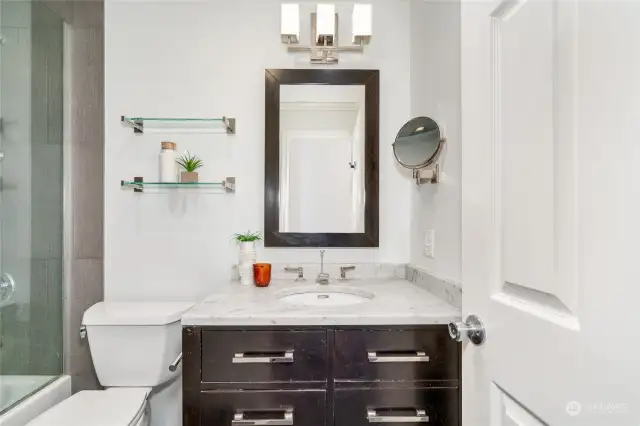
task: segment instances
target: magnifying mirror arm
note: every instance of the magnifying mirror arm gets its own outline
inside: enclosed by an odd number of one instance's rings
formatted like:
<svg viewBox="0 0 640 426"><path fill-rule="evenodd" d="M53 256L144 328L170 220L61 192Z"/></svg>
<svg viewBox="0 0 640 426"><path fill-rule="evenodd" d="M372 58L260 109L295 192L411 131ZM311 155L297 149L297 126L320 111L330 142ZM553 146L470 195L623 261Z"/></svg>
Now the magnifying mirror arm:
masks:
<svg viewBox="0 0 640 426"><path fill-rule="evenodd" d="M440 164L435 164L432 168L426 169L413 169L413 177L416 181L416 185L427 184L435 184L441 181Z"/></svg>

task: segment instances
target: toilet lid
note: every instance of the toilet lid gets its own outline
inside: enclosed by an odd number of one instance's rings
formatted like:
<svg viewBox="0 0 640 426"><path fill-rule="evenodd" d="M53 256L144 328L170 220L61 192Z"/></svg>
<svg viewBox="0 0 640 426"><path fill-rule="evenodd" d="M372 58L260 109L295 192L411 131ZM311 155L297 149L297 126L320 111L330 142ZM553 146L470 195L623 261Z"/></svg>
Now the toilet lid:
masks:
<svg viewBox="0 0 640 426"><path fill-rule="evenodd" d="M104 391L82 391L61 402L44 413L28 424L28 426L127 426L140 417L140 413L144 410L146 400L149 390L142 388L112 388Z"/></svg>

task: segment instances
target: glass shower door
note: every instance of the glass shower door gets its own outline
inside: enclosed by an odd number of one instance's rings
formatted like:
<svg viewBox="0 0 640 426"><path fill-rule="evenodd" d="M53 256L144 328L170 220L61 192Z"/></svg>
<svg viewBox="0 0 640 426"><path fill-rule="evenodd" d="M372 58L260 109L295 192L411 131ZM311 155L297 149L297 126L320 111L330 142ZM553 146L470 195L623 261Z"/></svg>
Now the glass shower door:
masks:
<svg viewBox="0 0 640 426"><path fill-rule="evenodd" d="M63 22L39 2L20 0L0 0L0 141L0 274L0 414L48 383L62 372L63 212Z"/></svg>

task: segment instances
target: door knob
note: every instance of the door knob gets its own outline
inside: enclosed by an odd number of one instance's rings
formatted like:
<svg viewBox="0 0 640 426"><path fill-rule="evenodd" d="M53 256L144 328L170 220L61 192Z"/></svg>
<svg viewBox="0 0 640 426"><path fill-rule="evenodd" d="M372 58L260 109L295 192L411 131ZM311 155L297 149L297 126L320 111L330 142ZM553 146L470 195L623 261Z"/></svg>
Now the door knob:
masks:
<svg viewBox="0 0 640 426"><path fill-rule="evenodd" d="M3 302L9 300L13 294L15 290L15 282L11 276L5 272L0 278L0 302Z"/></svg>
<svg viewBox="0 0 640 426"><path fill-rule="evenodd" d="M484 325L478 316L474 315L469 315L465 322L458 321L450 322L448 327L451 338L459 342L461 342L465 334L473 344L478 345L478 346L483 344L486 338L486 333Z"/></svg>

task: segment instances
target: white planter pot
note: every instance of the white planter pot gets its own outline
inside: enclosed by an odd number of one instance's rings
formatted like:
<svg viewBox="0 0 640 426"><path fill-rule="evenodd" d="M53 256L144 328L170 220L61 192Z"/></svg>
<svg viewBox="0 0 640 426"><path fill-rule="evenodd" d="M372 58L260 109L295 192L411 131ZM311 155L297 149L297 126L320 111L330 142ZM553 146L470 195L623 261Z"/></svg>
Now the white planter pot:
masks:
<svg viewBox="0 0 640 426"><path fill-rule="evenodd" d="M241 283L244 285L252 285L254 280L253 271L253 266L257 260L257 255L255 246L255 242L241 242L239 245L239 258L238 267Z"/></svg>

